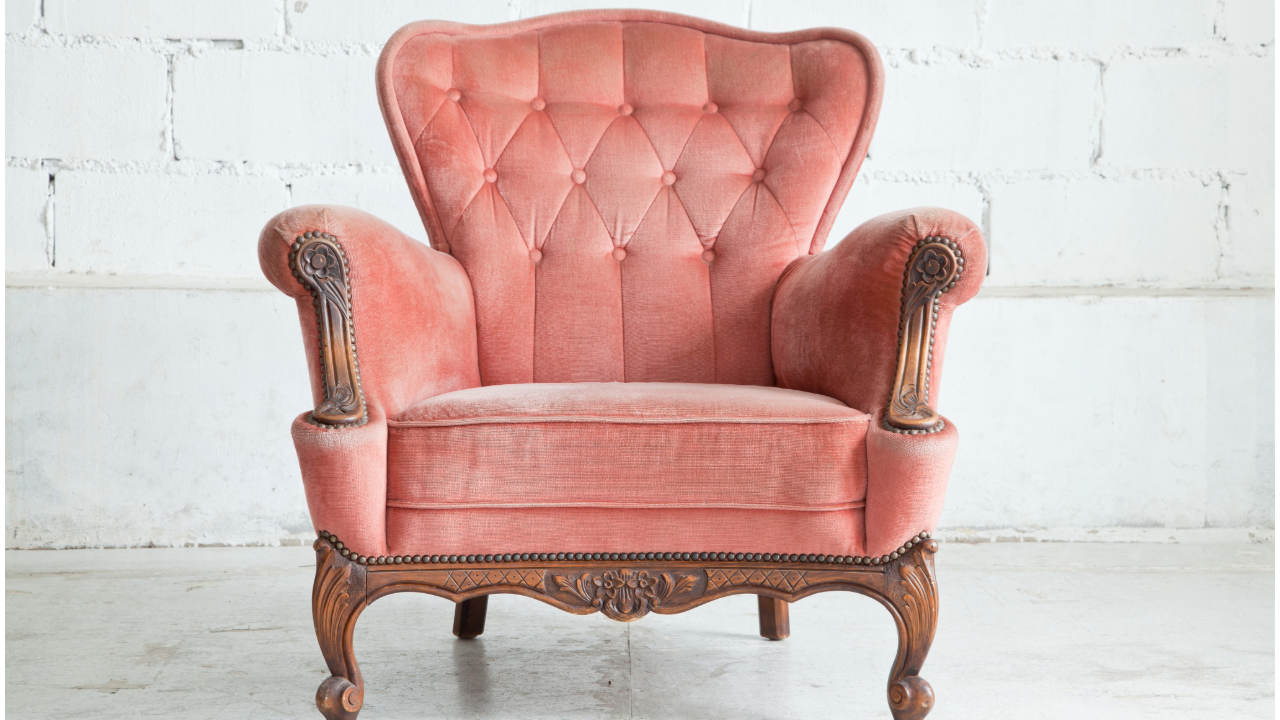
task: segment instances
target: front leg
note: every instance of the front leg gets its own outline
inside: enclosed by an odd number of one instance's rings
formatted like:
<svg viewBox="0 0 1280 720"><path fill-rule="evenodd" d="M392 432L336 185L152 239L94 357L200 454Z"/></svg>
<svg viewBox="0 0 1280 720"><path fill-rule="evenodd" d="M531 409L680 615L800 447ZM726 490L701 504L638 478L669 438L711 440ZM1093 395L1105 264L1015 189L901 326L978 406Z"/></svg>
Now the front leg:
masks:
<svg viewBox="0 0 1280 720"><path fill-rule="evenodd" d="M930 684L918 675L930 648L938 623L938 590L933 559L939 545L934 540L918 536L907 543L904 556L886 566L884 582L885 596L894 612L899 634L899 651L889 680L888 693L889 703L895 720L921 720L933 709L934 694Z"/></svg>
<svg viewBox="0 0 1280 720"><path fill-rule="evenodd" d="M363 701L363 684L353 650L353 634L357 619L366 604L366 567L344 558L323 532L313 546L317 553L317 569L313 589L313 620L321 650L331 674L318 688L316 698L317 707L327 720L355 720Z"/></svg>

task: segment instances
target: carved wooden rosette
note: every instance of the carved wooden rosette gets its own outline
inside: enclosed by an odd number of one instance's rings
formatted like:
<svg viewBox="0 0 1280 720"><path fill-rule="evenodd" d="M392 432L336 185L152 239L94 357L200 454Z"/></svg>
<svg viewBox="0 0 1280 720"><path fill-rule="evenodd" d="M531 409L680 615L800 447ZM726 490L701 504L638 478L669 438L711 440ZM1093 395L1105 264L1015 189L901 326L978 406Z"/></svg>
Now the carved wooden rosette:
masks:
<svg viewBox="0 0 1280 720"><path fill-rule="evenodd" d="M938 315L938 297L953 288L964 266L964 260L958 245L952 240L942 237L928 237L919 241L908 259L905 273L899 332L899 349L895 380L884 423L888 429L911 434L935 432L945 427L943 421L929 404L929 385L934 337Z"/></svg>
<svg viewBox="0 0 1280 720"><path fill-rule="evenodd" d="M893 614L899 635L899 650L888 684L889 704L896 720L921 720L933 706L933 691L918 674L931 645L937 623L938 596L933 557L939 546L923 532L890 555L857 564L829 556L771 556L782 560L735 560L733 554L701 553L659 553L615 554L580 555L578 559L554 553L514 555L456 556L373 558L360 557L327 532L317 541L318 565L313 603L317 634L332 676L321 687L316 700L326 718L352 720L362 701L363 686L350 644L356 620L365 606L388 594L419 591L461 603L499 592L527 596L575 614L601 613L627 623L651 613L676 614L728 595L753 594L789 603L819 592L843 589L875 598ZM479 627L458 636L475 637ZM771 633L785 638L785 629Z"/></svg>
<svg viewBox="0 0 1280 720"><path fill-rule="evenodd" d="M366 568L341 556L332 543L319 538L314 545L317 555L317 568L312 597L313 622L321 650L332 675L318 689L316 697L317 707L328 720L354 720L363 702L363 683L353 650L353 634L357 619L366 604Z"/></svg>
<svg viewBox="0 0 1280 720"><path fill-rule="evenodd" d="M296 239L291 248L290 266L295 278L308 289L313 297L318 326L322 380L324 385L324 399L313 411L311 420L318 425L342 427L359 425L367 421L367 413L359 376L351 302L350 275L344 250L333 235L319 231L308 231Z"/></svg>

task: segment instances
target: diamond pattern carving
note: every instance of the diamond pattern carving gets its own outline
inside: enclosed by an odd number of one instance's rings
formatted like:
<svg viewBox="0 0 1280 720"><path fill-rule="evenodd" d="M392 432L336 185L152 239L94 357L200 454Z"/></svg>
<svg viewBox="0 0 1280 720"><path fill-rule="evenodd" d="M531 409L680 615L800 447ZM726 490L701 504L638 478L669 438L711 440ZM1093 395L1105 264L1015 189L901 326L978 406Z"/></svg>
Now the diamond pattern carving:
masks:
<svg viewBox="0 0 1280 720"><path fill-rule="evenodd" d="M729 586L747 585L772 588L792 592L808 586L804 571L733 569L716 569L708 572L708 588L713 589Z"/></svg>
<svg viewBox="0 0 1280 720"><path fill-rule="evenodd" d="M543 571L539 570L524 569L520 570L490 570L452 571L448 572L444 585L455 592L498 585L521 586L536 590L543 590Z"/></svg>

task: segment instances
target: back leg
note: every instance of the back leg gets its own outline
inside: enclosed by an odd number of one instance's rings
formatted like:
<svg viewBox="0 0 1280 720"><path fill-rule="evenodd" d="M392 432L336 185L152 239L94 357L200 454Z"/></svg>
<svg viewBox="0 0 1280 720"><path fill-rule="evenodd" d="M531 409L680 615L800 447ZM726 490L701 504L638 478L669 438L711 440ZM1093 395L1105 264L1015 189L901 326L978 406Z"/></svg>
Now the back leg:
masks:
<svg viewBox="0 0 1280 720"><path fill-rule="evenodd" d="M456 603L453 630L453 634L460 639L468 640L480 636L484 631L488 596L481 596L471 599Z"/></svg>
<svg viewBox="0 0 1280 720"><path fill-rule="evenodd" d="M789 605L786 601L773 598L768 596L760 595L758 599L760 634L770 640L782 640L790 636L789 619Z"/></svg>

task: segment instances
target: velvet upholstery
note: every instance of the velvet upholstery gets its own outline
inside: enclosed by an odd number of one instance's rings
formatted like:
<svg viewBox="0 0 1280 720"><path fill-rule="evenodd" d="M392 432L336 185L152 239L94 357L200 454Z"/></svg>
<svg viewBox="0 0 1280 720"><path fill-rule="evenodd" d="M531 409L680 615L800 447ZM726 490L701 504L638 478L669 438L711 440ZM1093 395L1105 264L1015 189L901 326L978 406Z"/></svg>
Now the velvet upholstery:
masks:
<svg viewBox="0 0 1280 720"><path fill-rule="evenodd" d="M260 260L266 277L297 301L315 400L323 398L312 297L289 272L290 243L312 229L335 235L348 257L360 374L370 417L359 428L323 428L300 416L292 430L313 521L362 555L518 552L722 551L884 555L937 521L958 438L955 426L927 435L900 435L880 425L894 375L904 267L916 240L940 234L960 244L967 270L941 302L933 358L931 403L935 405L951 311L978 291L986 261L981 235L969 220L948 211L924 208L874 218L824 253L826 236L867 150L879 110L883 72L875 49L856 33L832 29L763 34L669 13L624 10L566 13L489 27L425 21L404 27L385 46L376 73L381 110L432 247L358 210L327 206L296 207L271 220L260 237Z"/></svg>
<svg viewBox="0 0 1280 720"><path fill-rule="evenodd" d="M435 246L456 256L472 278L476 304L480 373L484 383L620 381L774 384L769 344L770 300L778 277L790 261L820 247L869 141L879 106L881 69L874 49L854 32L826 30L776 35L749 32L664 13L614 11L550 16L507 25L473 27L441 22L412 23L391 38L378 68L380 100L398 155Z"/></svg>
<svg viewBox="0 0 1280 720"><path fill-rule="evenodd" d="M520 506L650 508L734 508L839 511L861 506L866 490L865 439L870 416L827 397L777 388L655 383L537 384L492 386L438 395L388 423L388 506L422 509Z"/></svg>

